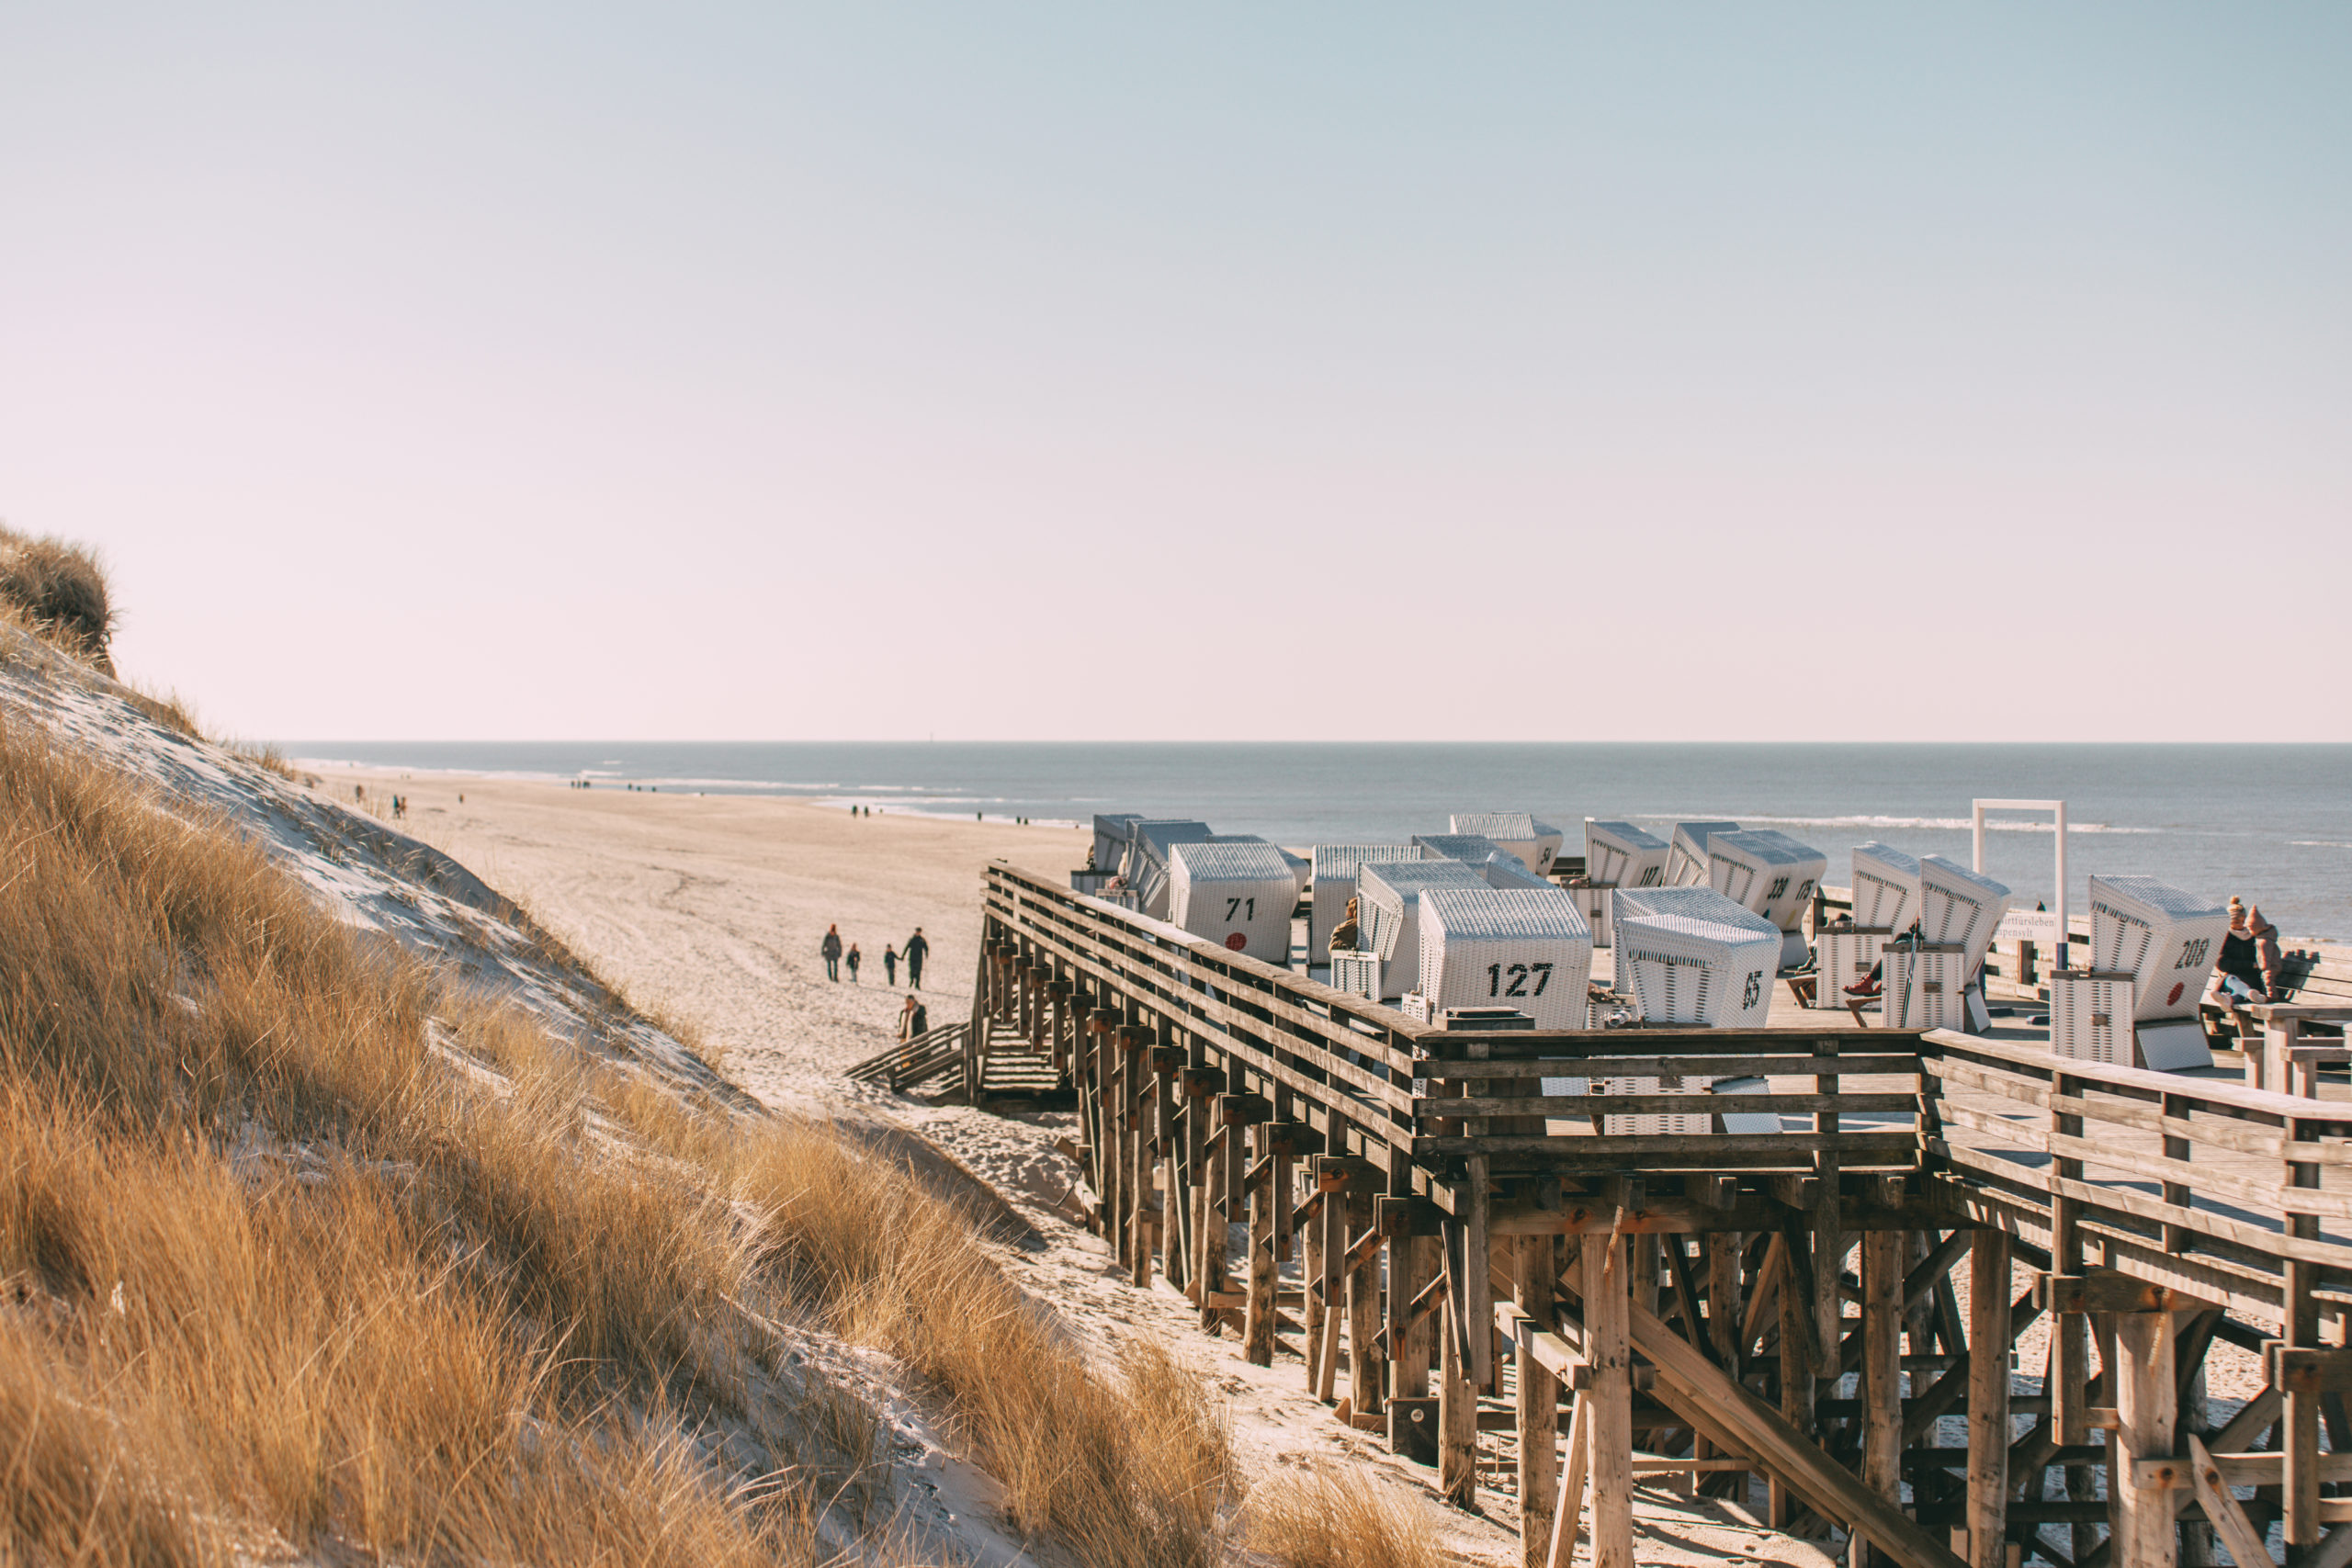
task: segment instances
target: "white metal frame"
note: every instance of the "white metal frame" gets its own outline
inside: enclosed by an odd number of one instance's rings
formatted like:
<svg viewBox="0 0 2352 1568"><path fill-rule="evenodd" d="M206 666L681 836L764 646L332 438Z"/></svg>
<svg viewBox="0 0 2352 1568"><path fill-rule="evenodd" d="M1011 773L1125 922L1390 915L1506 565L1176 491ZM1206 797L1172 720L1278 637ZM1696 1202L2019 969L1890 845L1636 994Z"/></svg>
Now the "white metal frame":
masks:
<svg viewBox="0 0 2352 1568"><path fill-rule="evenodd" d="M1984 865L1985 827L1987 811L2053 813L2055 849L2055 882L2054 905L2059 938L2054 968L2067 967L2069 941L2067 855L2068 809L2065 800L2001 799L1980 798L1972 800L1972 869L1980 875L1986 874Z"/></svg>

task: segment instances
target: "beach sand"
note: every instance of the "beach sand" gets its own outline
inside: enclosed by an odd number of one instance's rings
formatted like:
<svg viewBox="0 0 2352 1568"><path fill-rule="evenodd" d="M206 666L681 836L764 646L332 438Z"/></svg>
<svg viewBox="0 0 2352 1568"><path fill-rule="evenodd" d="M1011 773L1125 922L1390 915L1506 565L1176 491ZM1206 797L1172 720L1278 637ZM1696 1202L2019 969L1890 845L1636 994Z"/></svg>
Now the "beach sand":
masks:
<svg viewBox="0 0 2352 1568"><path fill-rule="evenodd" d="M886 985L881 954L921 926L933 946L922 995L935 1025L969 1012L984 862L994 857L1057 877L1084 862L1090 837L1074 829L905 815L863 818L801 801L601 787L315 766L326 793L348 803L364 784L369 807L386 816L395 790L410 803L401 829L454 855L515 898L639 1006L686 1026L727 1074L774 1108L831 1117L863 1136L923 1141L985 1183L1024 1224L1027 1242L1004 1253L1007 1269L1098 1345L1148 1333L1192 1360L1228 1400L1236 1449L1248 1476L1350 1457L1428 1496L1435 1474L1394 1457L1307 1395L1295 1357L1264 1370L1245 1363L1235 1340L1206 1337L1190 1303L1163 1282L1136 1291L1064 1202L1078 1171L1052 1145L1073 1130L1074 1118L932 1107L842 1078L848 1066L889 1045L908 985ZM1668 1564L1742 1560L1826 1567L1815 1547L1755 1528L1720 1504L1680 1498L1662 1484L1640 1490L1641 1561ZM1515 1562L1517 1510L1508 1466L1481 1479L1482 1515L1440 1510L1447 1546L1466 1562ZM828 981L817 948L830 922L865 955L859 983Z"/></svg>

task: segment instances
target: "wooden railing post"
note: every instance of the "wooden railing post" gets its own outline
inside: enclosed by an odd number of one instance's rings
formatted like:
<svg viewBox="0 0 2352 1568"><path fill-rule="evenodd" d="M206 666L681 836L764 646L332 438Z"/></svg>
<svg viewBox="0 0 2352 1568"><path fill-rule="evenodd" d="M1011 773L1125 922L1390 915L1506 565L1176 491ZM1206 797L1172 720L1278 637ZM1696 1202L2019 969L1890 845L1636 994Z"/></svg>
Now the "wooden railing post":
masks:
<svg viewBox="0 0 2352 1568"><path fill-rule="evenodd" d="M2291 1561L2296 1551L2316 1546L2320 1540L2318 1438L2323 1399L2319 1392L2300 1390L2290 1384L2284 1391L2281 1438L2285 1452L2282 1532ZM2308 1242L2318 1239L2319 1216L2296 1211L2295 1193L2320 1187L2321 1166L2296 1158L2299 1145L2315 1145L2304 1122L2290 1118L2282 1129L2285 1156L2284 1223L2287 1235ZM2282 1339L2289 1348L2315 1348L2319 1344L2318 1303L2313 1293L2315 1268L2291 1256L2283 1261Z"/></svg>

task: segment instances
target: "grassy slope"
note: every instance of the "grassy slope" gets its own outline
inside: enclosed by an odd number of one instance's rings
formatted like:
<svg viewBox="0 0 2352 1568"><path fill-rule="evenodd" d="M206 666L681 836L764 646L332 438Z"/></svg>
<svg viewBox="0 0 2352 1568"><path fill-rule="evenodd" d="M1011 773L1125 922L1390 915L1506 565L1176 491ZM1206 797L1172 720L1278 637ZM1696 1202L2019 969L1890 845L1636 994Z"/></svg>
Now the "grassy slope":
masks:
<svg viewBox="0 0 2352 1568"><path fill-rule="evenodd" d="M1001 1484L1010 1521L1087 1562L1202 1563L1220 1557L1230 1477L1222 1432L1193 1380L1146 1347L1101 1370L1002 1277L965 1214L817 1127L760 1116L503 911L425 861L406 887L386 881L401 854L318 806L221 810L288 786L249 761L179 736L97 677L12 643L0 722L0 1557L103 1562L218 1562L250 1554L548 1562L820 1562L844 1548L886 1561L896 1505L868 1412L790 1348L797 1333L819 1329L895 1355ZM221 777L247 795L190 785Z"/></svg>

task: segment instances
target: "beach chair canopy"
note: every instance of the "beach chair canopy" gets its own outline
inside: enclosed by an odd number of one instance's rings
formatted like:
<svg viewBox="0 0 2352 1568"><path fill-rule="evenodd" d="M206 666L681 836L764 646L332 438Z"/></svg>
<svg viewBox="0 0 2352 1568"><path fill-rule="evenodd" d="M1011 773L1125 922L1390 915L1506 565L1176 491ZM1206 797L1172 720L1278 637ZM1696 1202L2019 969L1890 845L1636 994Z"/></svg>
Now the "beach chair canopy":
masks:
<svg viewBox="0 0 2352 1568"><path fill-rule="evenodd" d="M2005 885L1973 872L1942 856L1930 854L1920 858L1920 938L1928 944L1957 945L1966 950L1966 973L1973 974L1991 945L1994 931L2010 903L2010 891Z"/></svg>
<svg viewBox="0 0 2352 1568"><path fill-rule="evenodd" d="M1714 832L1738 831L1741 824L1732 821L1691 821L1676 823L1670 839L1665 884L1672 886L1705 886L1708 881L1707 841Z"/></svg>
<svg viewBox="0 0 2352 1568"><path fill-rule="evenodd" d="M1852 916L1855 926L1867 931L1900 932L1918 915L1920 864L1919 859L1874 840L1852 851Z"/></svg>
<svg viewBox="0 0 2352 1568"><path fill-rule="evenodd" d="M1524 812L1453 813L1449 819L1449 833L1482 835L1519 857L1532 871L1540 874L1549 873L1566 838L1560 829Z"/></svg>
<svg viewBox="0 0 2352 1568"><path fill-rule="evenodd" d="M1825 853L1773 829L1746 829L1709 835L1706 849L1709 864L1709 885L1786 932L1798 931L1828 862Z"/></svg>

